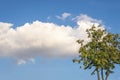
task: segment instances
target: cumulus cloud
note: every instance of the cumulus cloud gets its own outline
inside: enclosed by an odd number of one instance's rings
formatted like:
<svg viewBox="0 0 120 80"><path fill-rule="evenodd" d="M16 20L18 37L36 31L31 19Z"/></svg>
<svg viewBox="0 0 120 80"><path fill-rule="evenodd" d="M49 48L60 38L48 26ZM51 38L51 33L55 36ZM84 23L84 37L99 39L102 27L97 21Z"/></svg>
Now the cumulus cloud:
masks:
<svg viewBox="0 0 120 80"><path fill-rule="evenodd" d="M67 12L64 13L60 16L55 16L59 19L64 20L70 16L72 15L69 13L65 13Z"/></svg>
<svg viewBox="0 0 120 80"><path fill-rule="evenodd" d="M80 15L73 19L75 20L76 18L77 22L77 27L75 28L71 26L57 25L53 23L42 22L40 21L35 21L32 23L25 23L24 25L16 27L17 28L12 28L13 24L0 22L0 57L9 57L13 58L17 60L18 64L24 64L27 62L25 61L30 61L34 62L34 58L39 57L47 57L45 58L54 57L67 57L74 56L77 54L79 46L76 42L76 40L81 39L85 40L87 42L88 40L86 32L86 29L90 28L93 24L95 25L99 25L99 20L94 19L86 15Z"/></svg>

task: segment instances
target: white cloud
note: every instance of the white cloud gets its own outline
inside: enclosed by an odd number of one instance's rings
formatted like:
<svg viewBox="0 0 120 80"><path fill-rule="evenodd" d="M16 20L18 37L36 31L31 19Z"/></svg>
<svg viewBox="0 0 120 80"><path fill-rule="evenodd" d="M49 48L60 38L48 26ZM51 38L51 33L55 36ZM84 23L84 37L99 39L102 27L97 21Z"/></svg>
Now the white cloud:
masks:
<svg viewBox="0 0 120 80"><path fill-rule="evenodd" d="M72 15L69 13L65 13L67 12L64 13L60 16L55 16L59 19L64 20L70 16Z"/></svg>
<svg viewBox="0 0 120 80"><path fill-rule="evenodd" d="M10 23L6 23L0 22L0 34L3 33L4 33L8 30L9 30L10 27L14 25Z"/></svg>
<svg viewBox="0 0 120 80"><path fill-rule="evenodd" d="M23 24L25 25L20 26L15 29L11 27L13 25L9 23L6 23L0 22L0 57L11 57L17 60L18 62L18 64L25 64L27 60L28 61L33 61L34 63L34 58L39 57L48 57L46 58L53 57L66 57L75 56L77 53L79 46L76 42L76 40L80 39L84 39L87 43L88 40L86 32L86 29L90 28L93 24L98 25L99 23L99 21L90 17L86 15L79 15L81 16L77 16L77 28L74 28L70 26L66 26L62 25L62 26L54 24L55 23L48 23L39 21L35 21L31 24L29 23Z"/></svg>
<svg viewBox="0 0 120 80"><path fill-rule="evenodd" d="M89 15L83 14L79 14L81 15L74 17L76 18L71 19L74 20L81 21L81 20L85 22L97 23L102 24L102 21L101 20L93 19L94 18L87 16Z"/></svg>

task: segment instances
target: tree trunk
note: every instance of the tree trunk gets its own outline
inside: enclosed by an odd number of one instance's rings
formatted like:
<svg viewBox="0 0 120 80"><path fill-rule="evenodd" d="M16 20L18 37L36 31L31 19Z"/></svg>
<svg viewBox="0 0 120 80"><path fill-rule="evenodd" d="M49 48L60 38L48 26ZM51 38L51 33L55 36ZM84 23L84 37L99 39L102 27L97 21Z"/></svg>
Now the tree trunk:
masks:
<svg viewBox="0 0 120 80"><path fill-rule="evenodd" d="M106 71L106 76L105 80L107 80L110 73L109 71Z"/></svg>
<svg viewBox="0 0 120 80"><path fill-rule="evenodd" d="M98 80L100 80L100 76L98 68L97 69L97 74Z"/></svg>
<svg viewBox="0 0 120 80"><path fill-rule="evenodd" d="M101 74L102 80L104 80L104 77L103 68L101 68Z"/></svg>

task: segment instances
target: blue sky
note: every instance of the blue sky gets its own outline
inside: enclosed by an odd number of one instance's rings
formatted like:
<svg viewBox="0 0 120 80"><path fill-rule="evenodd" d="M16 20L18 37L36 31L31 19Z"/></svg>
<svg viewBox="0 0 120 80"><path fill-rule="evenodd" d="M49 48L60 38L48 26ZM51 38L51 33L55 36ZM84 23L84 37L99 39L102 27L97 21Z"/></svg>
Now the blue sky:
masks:
<svg viewBox="0 0 120 80"><path fill-rule="evenodd" d="M2 35L6 34L7 35L5 39L9 39L7 40L13 41L17 39L18 43L17 44L22 46L20 46L20 50L24 50L20 53L17 53L11 54L13 53L8 50L10 50L8 44L5 44L6 42L3 43L7 46L0 46L1 50L6 50L6 52L4 51L0 53L0 80L92 80L97 77L95 76L91 76L90 74L90 70L86 71L79 69L79 65L72 62L73 56L71 52L69 56L67 53L67 49L65 49L65 55L60 53L57 53L60 55L56 55L57 49L63 49L60 44L65 43L65 40L63 39L63 42L61 41L59 45L58 42L60 41L55 38L48 37L50 40L55 39L58 41L53 45L57 45L56 44L60 47L59 48L51 47L48 47L52 45L52 42L50 42L44 38L44 34L50 36L46 33L43 33L47 30L49 30L47 26L48 25L52 26L54 31L50 31L50 34L55 34L54 30L55 32L56 30L56 34L60 34L60 39L64 38L67 37L68 40L74 40L70 38L74 37L76 40L78 37L74 31L78 31L73 29L73 28L77 26L83 25L81 21L86 21L90 22L99 23L99 19L103 22L100 24L105 25L105 27L111 32L116 33L120 33L119 31L120 21L120 15L119 17L120 11L120 4L119 6L120 1L118 0L90 0L92 1L84 0L0 0L0 21L2 26L8 27L12 26L13 27L8 30L12 30L16 33L7 32L11 34L8 34L5 32L2 33ZM37 48L38 46L41 47L40 45L30 46L34 44L28 45L28 43L31 39L35 40L41 38L32 37L28 37L31 33L27 32L27 30L30 25L33 29L33 33L38 34L34 32L37 31L35 32L39 31L35 29L42 29L44 30L39 35L43 34L43 39L47 41L49 45L44 45L47 51L45 53L44 48ZM120 74L120 68L118 65L115 70L115 73L110 76L109 80L120 80L120 78L118 74ZM48 29L40 28L36 27L34 30L35 25L42 26L46 26L44 27ZM65 13L67 13L67 17L63 19L64 16L61 16ZM38 54L37 52L41 51L42 49L44 54ZM29 48L23 48L25 47L22 47L27 45L31 47ZM74 20L72 19L76 19L76 16L79 16L80 19ZM14 48L16 46L11 46L15 49L16 53L17 51L18 48ZM16 34L21 36L19 37L13 36L13 34L16 35ZM21 33L17 33L23 31L25 30L25 34ZM62 29L57 27L61 27L61 25L64 25ZM80 22L81 24L80 25L75 22ZM72 36L68 36L68 34L72 34ZM67 25L71 26L67 28L66 27ZM70 45L71 43L70 44L66 42L66 44ZM30 23L26 25L23 25L27 23ZM26 45L20 45L25 43ZM74 47L72 47L67 48L70 49ZM23 54L26 52L28 54ZM17 64L15 63L20 63L21 64ZM61 30L65 30L65 32L63 31ZM56 49L56 51L52 50ZM62 34L65 33L66 35ZM54 54L51 53L54 52ZM24 39L21 38L26 38Z"/></svg>

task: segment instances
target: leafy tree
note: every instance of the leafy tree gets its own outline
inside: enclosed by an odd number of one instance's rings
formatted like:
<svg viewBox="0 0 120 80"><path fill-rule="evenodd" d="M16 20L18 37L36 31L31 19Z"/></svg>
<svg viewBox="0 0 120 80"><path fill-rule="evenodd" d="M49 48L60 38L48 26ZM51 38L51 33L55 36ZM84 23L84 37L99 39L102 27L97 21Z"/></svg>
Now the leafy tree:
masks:
<svg viewBox="0 0 120 80"><path fill-rule="evenodd" d="M86 30L86 31L88 35L88 39L90 39L90 41L89 42L85 44L84 41L85 40L77 40L77 43L81 44L80 45L79 53L79 57L75 59L73 59L73 63L74 62L82 63L84 67L85 71L87 69L92 69L90 68L94 69L92 73L90 74L94 74L97 73L97 76L98 80L107 80L110 74L113 73L113 69L114 69L116 64L120 64L120 38L118 34L115 34L109 33L104 29L101 27L100 26L96 27L93 24L92 28Z"/></svg>

